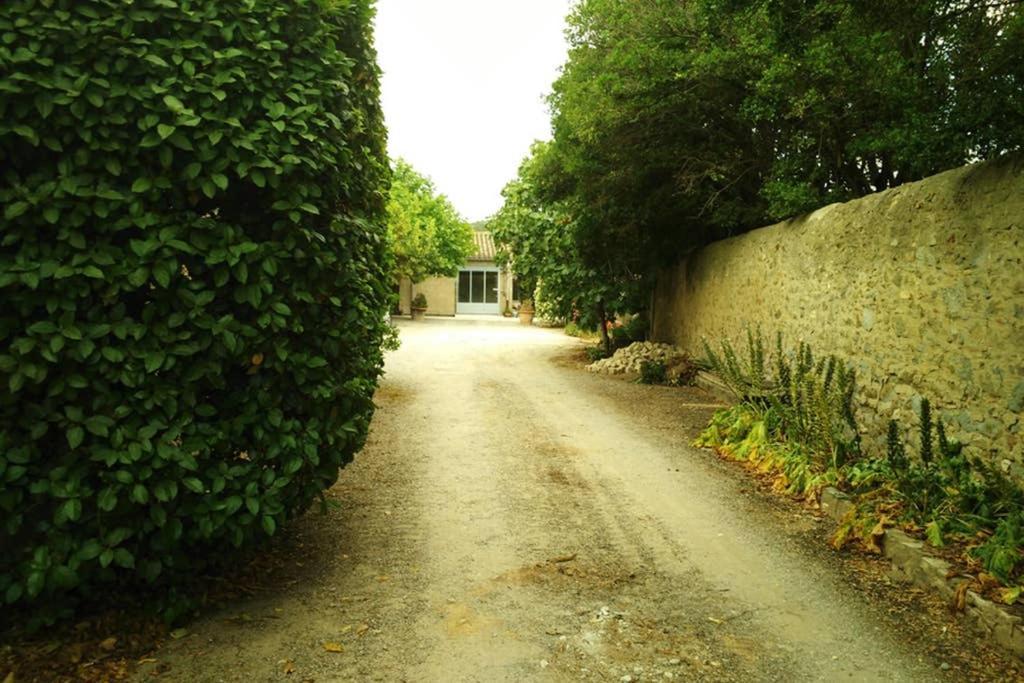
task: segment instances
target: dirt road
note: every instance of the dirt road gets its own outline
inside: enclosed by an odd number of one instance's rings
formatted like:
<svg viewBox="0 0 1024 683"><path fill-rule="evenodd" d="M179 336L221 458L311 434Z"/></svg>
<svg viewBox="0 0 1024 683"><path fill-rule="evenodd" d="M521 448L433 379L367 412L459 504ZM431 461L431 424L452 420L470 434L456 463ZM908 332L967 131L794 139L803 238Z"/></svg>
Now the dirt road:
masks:
<svg viewBox="0 0 1024 683"><path fill-rule="evenodd" d="M846 680L925 681L985 677L957 654L970 646L933 615L863 594L845 563L824 547L815 516L751 490L750 479L687 442L711 412L710 398L698 390L641 386L583 372L567 360L578 343L556 331L501 324L430 321L402 326L402 348L389 357L369 443L329 495L340 507L299 520L272 551L282 559L253 596L207 616L156 653L138 674L138 680L211 681L459 681Z"/></svg>

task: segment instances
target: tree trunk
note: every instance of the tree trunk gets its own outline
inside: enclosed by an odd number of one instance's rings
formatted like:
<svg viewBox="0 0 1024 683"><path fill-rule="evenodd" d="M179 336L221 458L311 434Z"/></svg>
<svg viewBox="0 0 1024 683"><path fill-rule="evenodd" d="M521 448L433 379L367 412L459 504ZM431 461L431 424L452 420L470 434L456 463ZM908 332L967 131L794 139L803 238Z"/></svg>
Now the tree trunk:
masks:
<svg viewBox="0 0 1024 683"><path fill-rule="evenodd" d="M598 301L597 308L601 336L605 351L608 356L612 356L612 346L611 339L608 333L608 324L607 314L604 301L602 299Z"/></svg>

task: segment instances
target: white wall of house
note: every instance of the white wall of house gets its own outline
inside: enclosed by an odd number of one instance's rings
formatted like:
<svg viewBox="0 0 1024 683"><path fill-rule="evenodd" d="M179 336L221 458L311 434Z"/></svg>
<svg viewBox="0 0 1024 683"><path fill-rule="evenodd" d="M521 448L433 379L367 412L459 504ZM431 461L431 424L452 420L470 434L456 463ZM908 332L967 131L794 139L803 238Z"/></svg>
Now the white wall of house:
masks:
<svg viewBox="0 0 1024 683"><path fill-rule="evenodd" d="M432 278L414 283L404 278L399 285L398 307L401 314L408 315L411 311L411 300L422 292L427 300L427 315L450 316L460 314L495 315L512 314L519 302L513 299L513 276L504 268L499 267L494 260L495 250L490 234L486 232L475 232L474 237L478 251L466 263L453 278Z"/></svg>

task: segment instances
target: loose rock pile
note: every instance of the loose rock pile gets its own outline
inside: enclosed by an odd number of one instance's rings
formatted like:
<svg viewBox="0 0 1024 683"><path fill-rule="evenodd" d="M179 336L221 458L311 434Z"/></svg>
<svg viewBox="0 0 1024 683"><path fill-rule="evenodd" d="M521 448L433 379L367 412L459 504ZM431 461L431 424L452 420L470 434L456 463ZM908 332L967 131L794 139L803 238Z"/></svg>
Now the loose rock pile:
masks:
<svg viewBox="0 0 1024 683"><path fill-rule="evenodd" d="M679 348L673 345L651 342L637 342L616 351L612 357L597 361L587 366L587 371L605 374L639 373L641 365L644 361L663 361L667 367L686 357L684 352Z"/></svg>

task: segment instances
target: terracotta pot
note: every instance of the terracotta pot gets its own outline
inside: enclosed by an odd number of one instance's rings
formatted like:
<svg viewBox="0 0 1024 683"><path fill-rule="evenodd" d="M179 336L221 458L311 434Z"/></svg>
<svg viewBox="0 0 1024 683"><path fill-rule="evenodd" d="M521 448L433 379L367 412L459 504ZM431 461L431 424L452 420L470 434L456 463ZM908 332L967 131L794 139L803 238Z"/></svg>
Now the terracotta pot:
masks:
<svg viewBox="0 0 1024 683"><path fill-rule="evenodd" d="M412 319L415 321L420 321L424 319L427 308L411 308Z"/></svg>
<svg viewBox="0 0 1024 683"><path fill-rule="evenodd" d="M531 309L528 310L524 309L520 309L518 315L520 323L524 325L531 325L534 317L534 311Z"/></svg>

